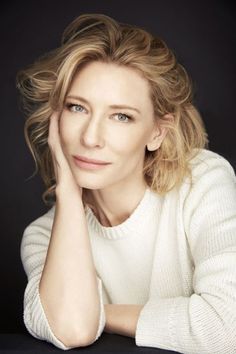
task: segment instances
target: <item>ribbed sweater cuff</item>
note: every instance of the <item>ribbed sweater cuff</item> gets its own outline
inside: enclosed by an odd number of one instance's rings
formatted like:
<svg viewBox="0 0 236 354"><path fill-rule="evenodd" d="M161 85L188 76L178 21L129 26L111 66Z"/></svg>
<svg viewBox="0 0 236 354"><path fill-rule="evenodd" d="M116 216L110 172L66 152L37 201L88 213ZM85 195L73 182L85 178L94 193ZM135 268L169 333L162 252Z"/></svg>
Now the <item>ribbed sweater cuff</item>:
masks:
<svg viewBox="0 0 236 354"><path fill-rule="evenodd" d="M65 350L71 349L73 347L68 347L63 344L54 334L52 331L44 311L41 301L39 292L39 288L37 287L35 295L35 297L32 302L31 307L32 305L31 311L27 312L28 313L33 313L34 315L34 322L35 322L33 326L34 330L33 332L27 327L27 323L32 323L32 320L25 317L25 322L26 326L30 332L33 336L39 339L43 339L51 343L52 343L59 348ZM40 336L36 335L40 333Z"/></svg>
<svg viewBox="0 0 236 354"><path fill-rule="evenodd" d="M35 333L28 329L27 323L31 323L32 320L26 318L25 314L25 322L26 326L31 334L35 337L39 339L43 339L53 344L57 347L64 350L68 350L74 347L67 347L56 337L52 331L48 321L42 305L38 288L37 287L36 295L32 303L32 313L36 314L34 315L35 327ZM100 314L98 330L96 336L95 341L99 338L102 333L106 323L104 306L102 296L102 282L100 278L97 278L98 282L98 286L100 302ZM35 334L40 332L40 337ZM40 326L40 328L37 327Z"/></svg>
<svg viewBox="0 0 236 354"><path fill-rule="evenodd" d="M101 335L104 329L106 321L105 315L105 311L103 302L102 289L102 283L101 279L97 277L98 285L99 296L100 302L100 314L98 330L94 341L96 341Z"/></svg>

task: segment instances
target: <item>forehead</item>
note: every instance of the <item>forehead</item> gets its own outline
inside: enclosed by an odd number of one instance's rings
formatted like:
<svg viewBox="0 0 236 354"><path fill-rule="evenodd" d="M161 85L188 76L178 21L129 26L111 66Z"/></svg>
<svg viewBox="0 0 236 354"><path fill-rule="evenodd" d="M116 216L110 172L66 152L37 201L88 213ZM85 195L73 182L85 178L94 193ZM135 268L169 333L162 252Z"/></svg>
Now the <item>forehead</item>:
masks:
<svg viewBox="0 0 236 354"><path fill-rule="evenodd" d="M150 87L148 81L136 70L127 66L123 66L113 63L95 62L97 61L86 64L82 69L78 71L73 80L71 85L70 94L85 95L88 97L100 97L104 99L106 97L114 103L118 100L125 101L122 103L131 104L137 104L137 102L145 104L150 104Z"/></svg>

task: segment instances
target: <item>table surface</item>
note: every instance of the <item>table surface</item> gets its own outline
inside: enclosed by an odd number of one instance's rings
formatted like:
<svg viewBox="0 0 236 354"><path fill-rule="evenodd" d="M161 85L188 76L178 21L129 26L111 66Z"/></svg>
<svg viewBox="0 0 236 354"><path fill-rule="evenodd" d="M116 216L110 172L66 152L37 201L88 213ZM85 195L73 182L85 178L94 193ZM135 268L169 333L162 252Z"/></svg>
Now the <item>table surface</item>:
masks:
<svg viewBox="0 0 236 354"><path fill-rule="evenodd" d="M136 345L134 338L113 334L104 333L100 336L96 342L89 346L85 347L74 348L66 351L60 349L56 347L52 344L45 341L39 340L35 338L28 333L0 333L0 353L3 354L29 354L60 353L64 352L83 353L90 354L88 353L107 354L120 353L124 354L128 353L157 354L181 354L173 351L149 347L140 347Z"/></svg>

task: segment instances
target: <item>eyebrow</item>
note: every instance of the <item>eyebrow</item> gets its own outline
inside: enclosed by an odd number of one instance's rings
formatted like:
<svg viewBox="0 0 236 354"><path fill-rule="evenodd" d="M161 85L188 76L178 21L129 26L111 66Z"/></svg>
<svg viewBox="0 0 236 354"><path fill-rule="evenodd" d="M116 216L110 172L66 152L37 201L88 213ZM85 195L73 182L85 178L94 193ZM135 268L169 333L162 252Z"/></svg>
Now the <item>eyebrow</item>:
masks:
<svg viewBox="0 0 236 354"><path fill-rule="evenodd" d="M140 114L142 113L137 109L137 108L126 105L122 105L115 104L108 106L111 108L117 109L121 109L123 108L133 110ZM71 98L79 100L87 104L89 104L89 101L84 98L80 96L74 95L69 95L65 98Z"/></svg>

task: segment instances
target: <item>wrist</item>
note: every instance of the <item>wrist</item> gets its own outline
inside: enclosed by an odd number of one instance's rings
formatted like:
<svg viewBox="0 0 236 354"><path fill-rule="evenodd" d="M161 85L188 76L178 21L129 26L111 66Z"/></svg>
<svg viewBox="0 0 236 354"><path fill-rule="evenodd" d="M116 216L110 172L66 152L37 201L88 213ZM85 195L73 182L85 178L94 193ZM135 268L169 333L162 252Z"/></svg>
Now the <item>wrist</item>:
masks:
<svg viewBox="0 0 236 354"><path fill-rule="evenodd" d="M105 333L114 333L122 335L131 337L135 337L136 329L139 316L142 309L144 305L128 304L106 304L104 305L106 317Z"/></svg>
<svg viewBox="0 0 236 354"><path fill-rule="evenodd" d="M62 204L69 203L75 203L81 205L83 208L82 194L80 190L80 187L75 185L73 186L66 185L62 184L59 184L56 186L55 193L57 203L64 203Z"/></svg>

